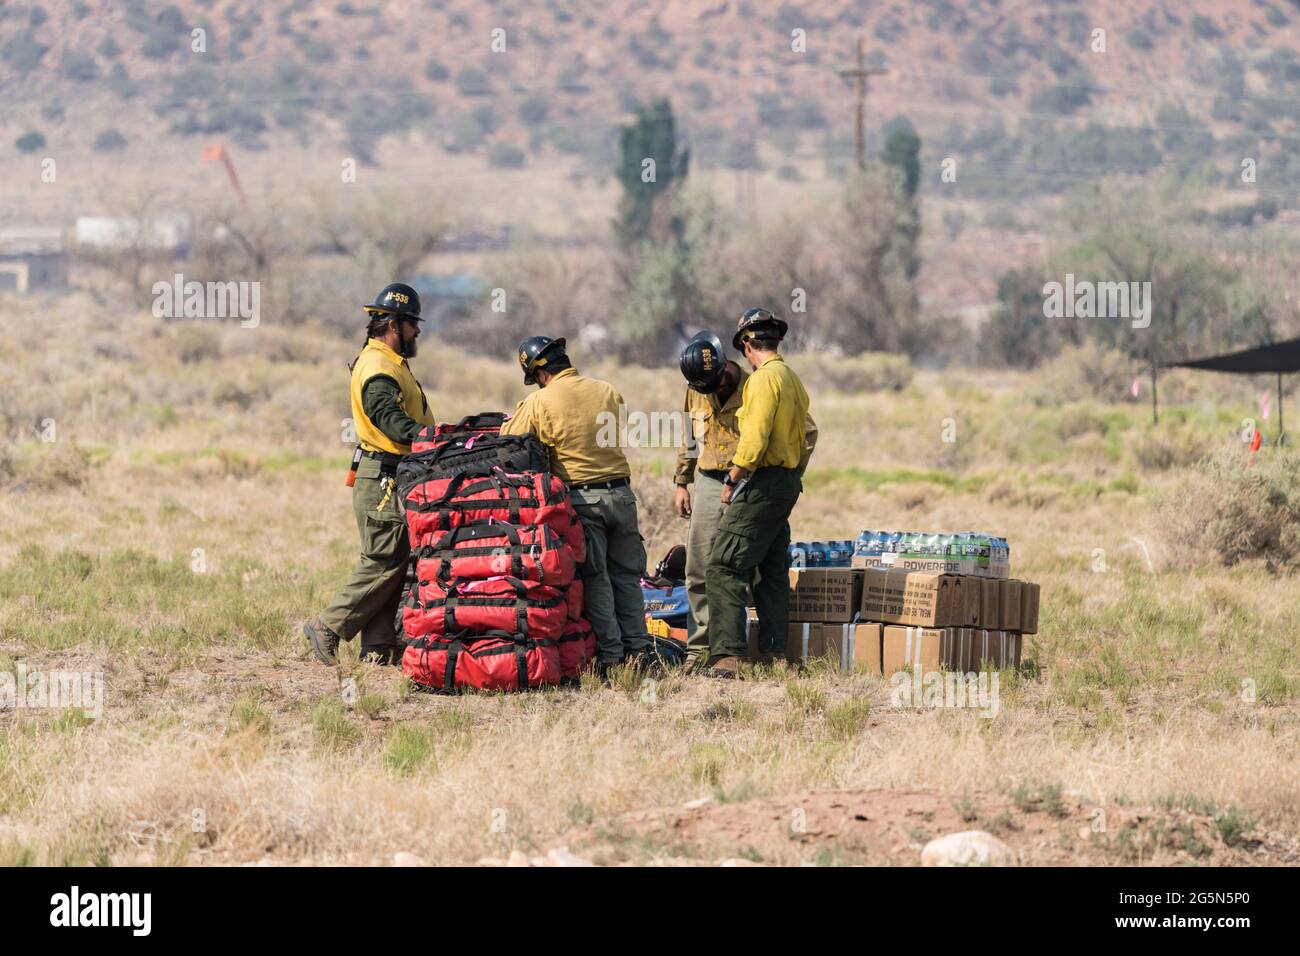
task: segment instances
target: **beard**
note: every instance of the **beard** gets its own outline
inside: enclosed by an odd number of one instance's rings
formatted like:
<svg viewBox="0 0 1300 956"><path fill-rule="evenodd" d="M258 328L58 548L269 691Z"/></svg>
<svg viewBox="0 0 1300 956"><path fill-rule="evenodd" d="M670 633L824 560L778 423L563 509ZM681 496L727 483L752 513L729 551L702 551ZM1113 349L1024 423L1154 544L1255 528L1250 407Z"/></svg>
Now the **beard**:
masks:
<svg viewBox="0 0 1300 956"><path fill-rule="evenodd" d="M416 356L418 349L417 341L414 338L408 339L403 338L400 344L401 345L400 354L405 358L411 358Z"/></svg>

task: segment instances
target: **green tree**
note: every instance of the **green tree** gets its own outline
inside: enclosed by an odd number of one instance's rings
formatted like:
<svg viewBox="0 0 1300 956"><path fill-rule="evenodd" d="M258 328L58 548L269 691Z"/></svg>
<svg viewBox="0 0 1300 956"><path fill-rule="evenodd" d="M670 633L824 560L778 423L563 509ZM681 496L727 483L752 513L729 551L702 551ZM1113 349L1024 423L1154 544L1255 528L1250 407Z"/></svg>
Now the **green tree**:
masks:
<svg viewBox="0 0 1300 956"><path fill-rule="evenodd" d="M919 151L922 143L909 122L889 133L880 156L883 162L898 169L902 173L903 194L910 201L914 199L919 184L920 172Z"/></svg>
<svg viewBox="0 0 1300 956"><path fill-rule="evenodd" d="M1140 359L1162 362L1191 357L1215 349L1255 343L1243 340L1245 325L1229 305L1228 289L1240 279L1234 270L1185 238L1184 210L1191 204L1177 183L1127 189L1108 180L1071 203L1066 216L1078 240L1053 256L1053 278L1060 282L1067 273L1073 273L1076 281L1150 283L1149 317L1138 322L1100 318L1082 320L1081 333Z"/></svg>
<svg viewBox="0 0 1300 956"><path fill-rule="evenodd" d="M1060 320L1046 318L1043 302L1044 277L1037 269L1027 267L1005 273L999 281L997 292L998 303L981 331L981 353L984 358L1014 367L1032 368L1059 352L1074 330Z"/></svg>
<svg viewBox="0 0 1300 956"><path fill-rule="evenodd" d="M623 192L615 225L616 237L625 251L644 240L661 243L680 230L680 223L671 220L671 199L685 178L689 167L689 149L679 143L673 111L668 98L660 97L647 104L637 106L635 122L619 129L620 157L615 171Z"/></svg>
<svg viewBox="0 0 1300 956"><path fill-rule="evenodd" d="M898 225L899 250L909 278L915 278L920 269L919 243L921 223L917 193L920 176L920 164L919 155L921 142L910 122L905 119L897 120L892 131L888 133L880 159L888 166L897 169L900 175L901 197L905 206L904 213Z"/></svg>

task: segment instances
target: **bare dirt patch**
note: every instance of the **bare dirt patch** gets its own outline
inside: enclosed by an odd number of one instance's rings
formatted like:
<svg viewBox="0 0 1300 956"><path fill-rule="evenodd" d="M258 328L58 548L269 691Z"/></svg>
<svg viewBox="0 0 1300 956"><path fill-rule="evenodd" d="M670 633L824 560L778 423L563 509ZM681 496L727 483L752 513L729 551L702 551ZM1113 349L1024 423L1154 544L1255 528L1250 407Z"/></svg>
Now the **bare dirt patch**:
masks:
<svg viewBox="0 0 1300 956"><path fill-rule="evenodd" d="M1211 815L1175 809L1088 806L1065 796L1042 806L995 792L959 796L927 790L844 789L811 791L797 795L721 804L702 800L675 809L625 813L612 828L594 828L570 843L575 852L602 864L626 861L628 845L664 848L658 862L671 864L726 858L778 864L819 864L918 865L923 846L934 837L965 830L986 830L1008 845L1018 865L1074 866L1124 863L1166 865L1276 865L1300 863L1300 844L1280 834L1258 831L1232 845L1225 842L1220 825Z"/></svg>

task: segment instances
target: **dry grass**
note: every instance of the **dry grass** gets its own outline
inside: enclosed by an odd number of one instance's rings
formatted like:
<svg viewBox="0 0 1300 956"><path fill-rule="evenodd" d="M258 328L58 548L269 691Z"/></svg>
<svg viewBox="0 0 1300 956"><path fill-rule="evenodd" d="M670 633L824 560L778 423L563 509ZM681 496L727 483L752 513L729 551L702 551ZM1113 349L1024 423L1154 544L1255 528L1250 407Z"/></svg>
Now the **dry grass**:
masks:
<svg viewBox="0 0 1300 956"><path fill-rule="evenodd" d="M344 478L344 370L354 343L306 328L286 352L283 331L219 329L189 365L178 356L191 327L166 330L137 319L110 333L86 320L85 335L60 338L67 350L31 370L12 352L0 353L5 380L48 382L43 389L17 389L2 409L8 434L23 433L0 467L0 669L77 669L106 675L105 713L95 722L41 710L0 715L0 863L388 862L399 849L442 863L590 842L614 860L716 859L741 852L723 833L685 847L628 823L628 814L710 796L719 807L761 805L820 788L920 789L978 811L1010 838L1018 824L1016 797L1041 813L1043 792L1080 805L1206 807L1233 834L1248 824L1300 838L1300 721L1295 580L1254 563L1172 562L1155 498L1180 486L1187 469L1144 466L1135 443L1144 409L1124 404L1053 405L1034 401L1043 383L1031 376L956 376L920 371L902 391L814 394L823 439L792 524L801 538L846 537L865 527L991 528L1009 534L1017 574L1043 583L1042 632L1028 641L1024 672L1002 674L1000 715L988 721L969 711L908 711L891 706L887 680L815 670L722 686L704 679L669 678L647 696L632 678L614 688L448 699L413 693L393 672L349 660L339 674L310 662L296 625L327 599L353 559L354 533ZM441 418L512 404L525 393L511 364L466 356L438 369L424 355L413 362ZM648 448L633 453L652 562L686 527L665 512L672 453ZM1218 448L1242 409L1204 396L1183 410L1177 443ZM638 408L673 408L680 397L674 371L602 369ZM762 858L825 862L814 848L793 843ZM57 442L41 443L29 429L35 414L57 419ZM83 356L98 337L115 341L122 355ZM946 418L956 420L956 442L943 441ZM90 378L57 374L60 362Z"/></svg>

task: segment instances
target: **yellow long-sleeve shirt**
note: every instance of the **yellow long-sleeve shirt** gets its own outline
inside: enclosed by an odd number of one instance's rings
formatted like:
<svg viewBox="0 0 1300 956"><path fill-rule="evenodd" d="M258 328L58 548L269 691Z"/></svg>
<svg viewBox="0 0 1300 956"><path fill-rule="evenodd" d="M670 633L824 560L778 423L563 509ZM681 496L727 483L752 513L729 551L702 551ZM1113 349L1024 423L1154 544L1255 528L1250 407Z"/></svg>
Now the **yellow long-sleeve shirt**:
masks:
<svg viewBox="0 0 1300 956"><path fill-rule="evenodd" d="M774 354L765 360L745 381L741 408L737 415L740 433L737 449L732 460L733 465L752 471L764 467L798 468L806 463L805 452L809 398L800 380L779 354Z"/></svg>
<svg viewBox="0 0 1300 956"><path fill-rule="evenodd" d="M687 388L684 404L684 410L691 439L679 449L674 476L674 484L687 485L693 482L696 469L715 471L731 467L740 435L737 416L742 403L744 386L751 373L740 367L737 388L725 403L719 402L717 394L703 394ZM817 442L818 432L815 422L810 415L806 418L804 446L799 465L801 471L806 467Z"/></svg>
<svg viewBox="0 0 1300 956"><path fill-rule="evenodd" d="M622 397L614 387L602 381L583 377L571 368L557 373L544 388L539 389L519 403L513 416L503 425L501 433L507 435L533 434L547 449L551 471L568 484L579 484L630 476L630 467L619 440L619 406L623 404Z"/></svg>

